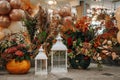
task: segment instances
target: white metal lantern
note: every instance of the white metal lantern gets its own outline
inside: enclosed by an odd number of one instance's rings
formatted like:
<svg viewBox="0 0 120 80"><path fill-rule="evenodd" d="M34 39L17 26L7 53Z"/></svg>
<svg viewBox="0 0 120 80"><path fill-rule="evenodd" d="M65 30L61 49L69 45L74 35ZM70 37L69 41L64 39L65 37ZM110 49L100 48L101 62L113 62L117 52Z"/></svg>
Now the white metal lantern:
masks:
<svg viewBox="0 0 120 80"><path fill-rule="evenodd" d="M63 44L62 39L60 35L59 33L56 39L58 41L52 46L51 51L51 72L53 73L66 72L67 72L67 47Z"/></svg>
<svg viewBox="0 0 120 80"><path fill-rule="evenodd" d="M40 49L39 48L39 53L38 54L35 58L35 74L37 75L41 74L39 75L43 75L48 74L47 67L47 59L48 59L46 55L44 49L43 51L42 45Z"/></svg>

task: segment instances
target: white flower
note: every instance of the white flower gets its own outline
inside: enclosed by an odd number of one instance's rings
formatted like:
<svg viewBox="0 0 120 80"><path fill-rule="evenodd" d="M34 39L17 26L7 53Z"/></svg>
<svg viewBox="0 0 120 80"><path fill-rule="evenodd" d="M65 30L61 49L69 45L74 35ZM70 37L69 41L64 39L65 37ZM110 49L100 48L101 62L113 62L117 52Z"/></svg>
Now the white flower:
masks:
<svg viewBox="0 0 120 80"><path fill-rule="evenodd" d="M102 60L102 58L100 57L98 57L98 60Z"/></svg>
<svg viewBox="0 0 120 80"><path fill-rule="evenodd" d="M107 53L109 51L105 50L102 50L102 53Z"/></svg>
<svg viewBox="0 0 120 80"><path fill-rule="evenodd" d="M108 49L108 46L106 45L104 45L103 48Z"/></svg>
<svg viewBox="0 0 120 80"><path fill-rule="evenodd" d="M107 42L108 45L111 45L112 43L111 39L110 41L109 39Z"/></svg>

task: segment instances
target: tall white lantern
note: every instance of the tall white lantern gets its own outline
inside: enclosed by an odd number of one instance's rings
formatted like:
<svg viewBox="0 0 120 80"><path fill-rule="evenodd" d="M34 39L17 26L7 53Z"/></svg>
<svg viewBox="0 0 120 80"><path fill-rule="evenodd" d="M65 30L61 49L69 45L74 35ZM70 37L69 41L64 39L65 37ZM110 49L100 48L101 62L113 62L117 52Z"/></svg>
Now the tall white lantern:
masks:
<svg viewBox="0 0 120 80"><path fill-rule="evenodd" d="M67 72L67 47L63 44L62 39L60 35L59 33L56 39L58 41L52 46L51 51L51 72L53 73L66 72Z"/></svg>
<svg viewBox="0 0 120 80"><path fill-rule="evenodd" d="M35 75L44 75L48 74L47 67L47 59L48 59L46 55L44 49L43 51L42 45L40 49L39 48L39 53L38 54L35 58Z"/></svg>

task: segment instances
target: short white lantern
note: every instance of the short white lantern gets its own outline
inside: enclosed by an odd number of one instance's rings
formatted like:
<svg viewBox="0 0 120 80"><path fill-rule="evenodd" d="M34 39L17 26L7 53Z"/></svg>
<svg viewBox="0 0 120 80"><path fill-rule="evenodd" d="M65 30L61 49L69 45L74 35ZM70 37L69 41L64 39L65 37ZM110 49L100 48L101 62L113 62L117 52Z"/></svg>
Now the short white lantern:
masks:
<svg viewBox="0 0 120 80"><path fill-rule="evenodd" d="M62 39L59 33L56 39L58 41L52 46L51 51L51 73L57 73L64 72L68 72L67 69L67 47L63 44Z"/></svg>
<svg viewBox="0 0 120 80"><path fill-rule="evenodd" d="M39 50L39 52L37 56L35 58L35 75L44 75L48 74L47 67L47 59L48 59L46 55L44 49L43 51L42 45Z"/></svg>

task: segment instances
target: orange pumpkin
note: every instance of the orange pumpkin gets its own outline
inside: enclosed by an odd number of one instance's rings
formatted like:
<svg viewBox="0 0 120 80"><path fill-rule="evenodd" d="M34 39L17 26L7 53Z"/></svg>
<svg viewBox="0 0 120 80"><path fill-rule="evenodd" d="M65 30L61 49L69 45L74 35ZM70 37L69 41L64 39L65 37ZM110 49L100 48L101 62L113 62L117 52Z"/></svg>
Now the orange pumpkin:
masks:
<svg viewBox="0 0 120 80"><path fill-rule="evenodd" d="M9 73L16 74L23 74L28 72L30 68L31 64L30 66L30 61L28 60L22 60L21 62L19 61L15 61L15 59L14 59L10 61L6 64L6 68Z"/></svg>

